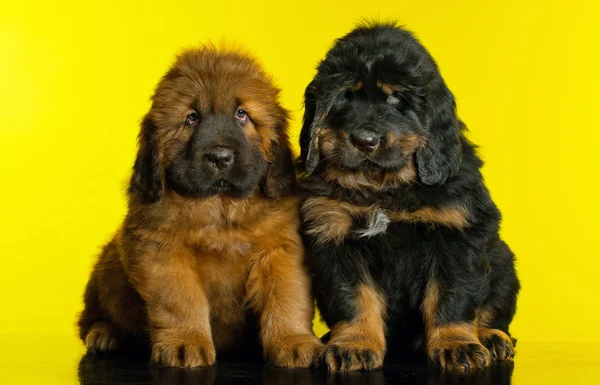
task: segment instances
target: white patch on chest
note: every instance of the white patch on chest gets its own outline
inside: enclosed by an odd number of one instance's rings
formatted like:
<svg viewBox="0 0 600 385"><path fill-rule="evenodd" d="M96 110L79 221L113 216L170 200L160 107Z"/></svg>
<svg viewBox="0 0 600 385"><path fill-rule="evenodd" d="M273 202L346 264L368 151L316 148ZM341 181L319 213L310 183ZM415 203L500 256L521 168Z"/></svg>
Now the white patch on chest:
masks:
<svg viewBox="0 0 600 385"><path fill-rule="evenodd" d="M370 218L366 229L358 231L359 237L371 237L376 235L385 233L389 224L391 221L389 217L382 211L378 210L375 210Z"/></svg>

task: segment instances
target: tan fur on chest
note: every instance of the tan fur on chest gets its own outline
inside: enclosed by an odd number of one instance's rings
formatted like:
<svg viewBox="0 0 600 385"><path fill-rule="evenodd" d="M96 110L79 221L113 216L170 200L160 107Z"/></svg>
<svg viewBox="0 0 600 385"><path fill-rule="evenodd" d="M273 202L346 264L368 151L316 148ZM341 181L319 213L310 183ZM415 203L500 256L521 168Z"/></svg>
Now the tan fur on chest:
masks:
<svg viewBox="0 0 600 385"><path fill-rule="evenodd" d="M217 349L231 347L243 331L246 323L247 291L247 282L252 266L268 248L278 246L274 241L286 241L284 229L294 228L293 224L298 222L296 201L288 199L275 202L259 198L236 199L217 197L195 202L176 198L169 202L168 211L162 214L169 220L163 222L163 230L169 232L170 243L180 245L192 259L198 275L198 281L204 289L210 308L210 319L213 338ZM279 238L272 238L275 233L283 236ZM279 232L274 232L274 228L279 228Z"/></svg>
<svg viewBox="0 0 600 385"><path fill-rule="evenodd" d="M252 262L248 256L240 254L235 256L229 255L225 257L216 252L196 252L196 268L200 283L203 287L210 306L210 320L214 343L218 349L230 347L235 341L235 335L239 336L246 324L246 284Z"/></svg>
<svg viewBox="0 0 600 385"><path fill-rule="evenodd" d="M423 207L413 212L384 210L376 207L357 206L346 202L321 197L317 197L306 200L301 208L307 227L306 233L317 237L319 243L331 242L339 243L351 234L354 219L359 219L367 222L379 212L383 214L391 221L415 223L426 223L434 226L438 225L458 229L463 229L469 226L469 213L463 206L451 206L439 208Z"/></svg>
<svg viewBox="0 0 600 385"><path fill-rule="evenodd" d="M181 243L189 249L193 257L199 281L203 288L210 306L210 322L215 345L218 349L231 346L243 330L246 322L246 284L253 259L257 253L257 246L254 234L259 221L257 206L263 206L260 200L250 199L239 200L216 197L190 203L186 202L171 203L170 209L178 213L171 213L174 226L174 232Z"/></svg>
<svg viewBox="0 0 600 385"><path fill-rule="evenodd" d="M167 212L168 224L173 235L196 254L211 252L217 253L224 258L234 257L238 255L249 255L255 245L255 229L261 221L261 211L268 210L269 203L257 198L237 199L217 196L201 200L188 200L175 198L169 203Z"/></svg>

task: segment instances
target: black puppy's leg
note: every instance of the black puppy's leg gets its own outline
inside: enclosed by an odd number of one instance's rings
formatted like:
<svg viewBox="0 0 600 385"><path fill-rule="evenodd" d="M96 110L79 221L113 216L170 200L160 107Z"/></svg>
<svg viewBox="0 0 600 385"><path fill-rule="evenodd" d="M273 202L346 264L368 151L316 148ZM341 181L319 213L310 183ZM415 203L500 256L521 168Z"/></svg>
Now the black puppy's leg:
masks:
<svg viewBox="0 0 600 385"><path fill-rule="evenodd" d="M483 304L477 311L478 336L483 345L489 349L493 360L512 360L515 353L514 345L517 341L509 334L509 326L516 311L517 296L520 286L514 265L514 255L503 241L498 240L492 248L489 254L489 262L491 271L490 290Z"/></svg>
<svg viewBox="0 0 600 385"><path fill-rule="evenodd" d="M475 319L477 304L481 302L478 294L482 292L484 272L481 272L481 277L471 271L458 272L452 269L437 269L430 277L426 287L422 304L422 310L426 334L426 345L427 353L431 362L440 369L467 371L487 367L491 362L490 352L479 341Z"/></svg>
<svg viewBox="0 0 600 385"><path fill-rule="evenodd" d="M343 241L354 222L351 215L335 201L312 198L303 205L305 241L310 269L313 275L313 290L320 311L331 330L328 342L317 363L333 371L371 370L381 367L386 349L385 330L385 318L387 311L387 297L374 281L368 266L368 261L373 260L372 249L363 242Z"/></svg>
<svg viewBox="0 0 600 385"><path fill-rule="evenodd" d="M344 304L352 310L353 316L331 325L331 338L321 356L320 361L331 371L373 370L381 367L386 350L385 329L386 298L372 283L360 283L356 286L351 288L351 302ZM338 290L334 288L331 295L336 296L348 296L348 288Z"/></svg>

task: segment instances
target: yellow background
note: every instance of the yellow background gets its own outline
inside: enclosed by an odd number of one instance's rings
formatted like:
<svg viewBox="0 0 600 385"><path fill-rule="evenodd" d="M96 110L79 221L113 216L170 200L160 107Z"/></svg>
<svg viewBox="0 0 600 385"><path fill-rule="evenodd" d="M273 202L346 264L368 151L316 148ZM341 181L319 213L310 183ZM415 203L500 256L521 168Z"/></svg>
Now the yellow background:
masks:
<svg viewBox="0 0 600 385"><path fill-rule="evenodd" d="M598 176L599 103L600 81L598 2L575 1L417 1L267 2L137 1L110 0L89 2L65 1L2 2L0 12L0 333L74 335L74 319L81 306L81 295L99 247L107 241L125 214L124 190L134 157L139 121L148 108L153 87L182 47L222 39L243 44L252 50L283 89L283 104L293 112L293 136L296 140L302 114L302 92L314 74L314 68L335 39L347 33L363 16L397 20L416 33L436 58L448 84L457 97L460 116L466 121L486 163L483 175L504 216L502 235L517 254L523 288L513 329L521 344L531 341L600 341L598 294Z"/></svg>

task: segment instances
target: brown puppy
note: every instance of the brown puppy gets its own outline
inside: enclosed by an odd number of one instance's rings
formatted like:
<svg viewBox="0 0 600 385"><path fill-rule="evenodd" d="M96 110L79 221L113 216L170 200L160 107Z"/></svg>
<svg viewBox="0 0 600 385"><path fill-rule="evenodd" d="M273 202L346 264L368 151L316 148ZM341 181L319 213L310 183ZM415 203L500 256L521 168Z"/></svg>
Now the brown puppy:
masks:
<svg viewBox="0 0 600 385"><path fill-rule="evenodd" d="M128 193L129 204L126 218L113 240L106 245L93 271L85 293L85 306L78 323L80 336L90 351L110 351L131 343L134 337L150 338L152 363L168 366L194 367L214 364L216 354L244 349L255 324L261 332L253 334L261 343L265 357L279 367L308 367L323 347L311 331L313 311L309 279L303 261L303 248L299 234L298 201L290 195L295 181L294 168L286 130L288 114L278 103L279 92L270 79L252 59L233 50L204 47L183 53L157 86L151 109L142 122L138 152Z"/></svg>

